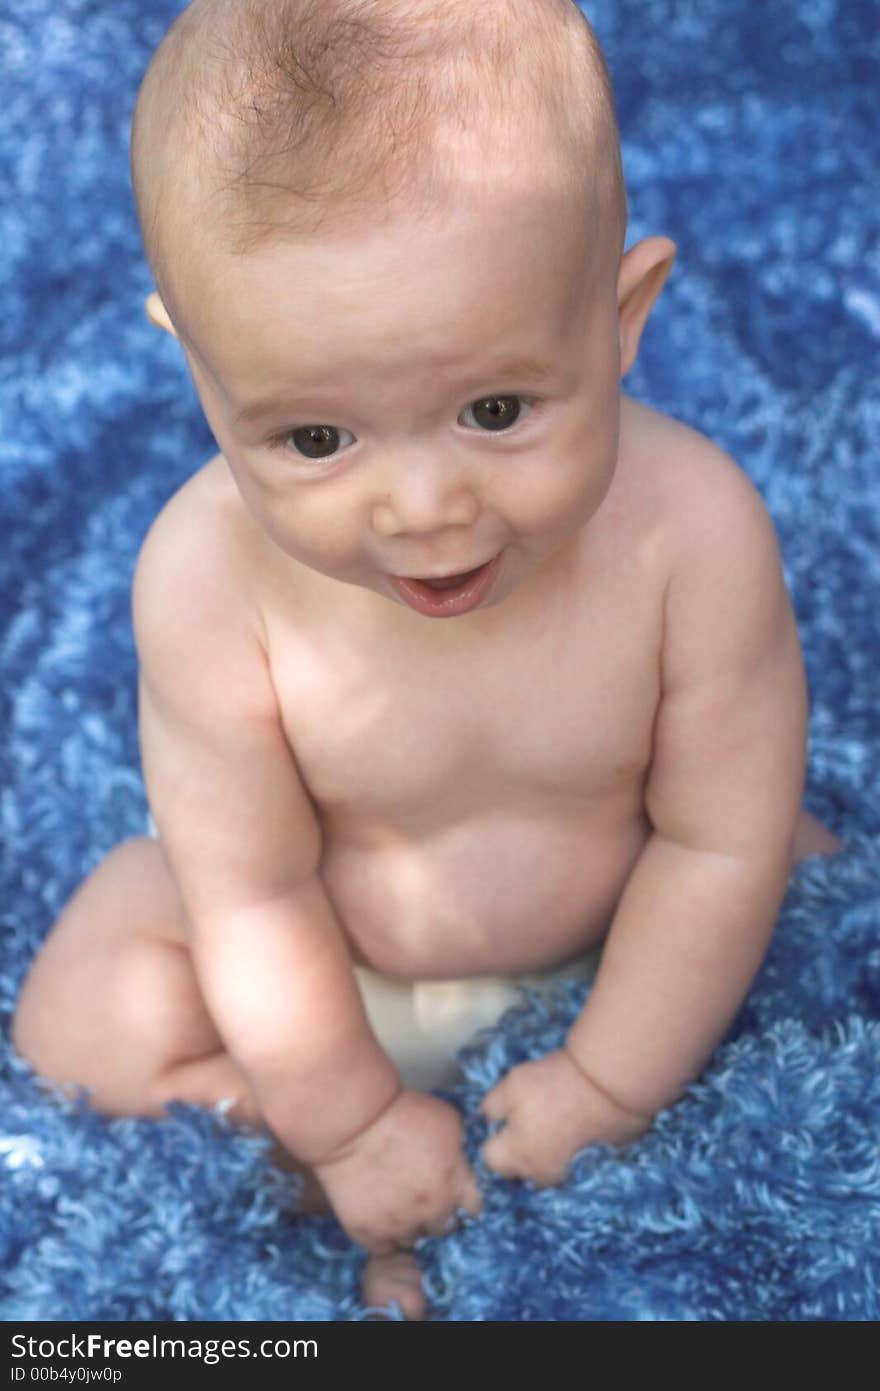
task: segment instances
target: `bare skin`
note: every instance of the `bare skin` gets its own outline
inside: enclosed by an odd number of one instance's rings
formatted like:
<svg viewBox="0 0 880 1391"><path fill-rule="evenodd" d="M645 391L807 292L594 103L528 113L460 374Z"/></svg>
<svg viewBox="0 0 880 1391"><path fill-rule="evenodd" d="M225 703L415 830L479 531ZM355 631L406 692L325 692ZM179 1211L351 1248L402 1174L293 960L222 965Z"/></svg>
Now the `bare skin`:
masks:
<svg viewBox="0 0 880 1391"><path fill-rule="evenodd" d="M453 1108L405 1088L366 1024L352 962L408 979L514 974L563 962L606 940L598 981L562 1050L516 1068L485 1098L484 1113L499 1126L483 1153L498 1174L554 1184L586 1143L630 1141L699 1074L741 1003L764 954L795 856L835 850L836 840L801 812L807 700L797 636L770 521L744 474L706 439L620 395L647 315L672 261L671 243L652 238L574 296L581 257L537 254L551 228L519 200L488 229L486 209L413 248L408 227L362 244L283 249L231 270L225 308L197 286L175 324L222 452L167 505L143 549L135 592L145 776L162 843L128 842L109 857L66 908L25 984L15 1024L16 1046L46 1077L91 1087L96 1105L113 1114L159 1114L172 1098L210 1105L230 1096L243 1123L267 1125L299 1163L311 1170L345 1228L370 1254L363 1295L370 1304L398 1298L410 1318L425 1312L411 1245L481 1205ZM473 435L473 415L447 437L448 421L481 394L542 395L525 380L481 366L500 351L553 358L546 405L506 438ZM387 576L450 575L503 553L500 578L484 603L454 619L429 618L404 603ZM351 453L317 466L265 445L266 433L319 420L349 431ZM283 397L304 377L299 325L309 324L308 357L327 368L247 432L234 419L267 386ZM280 315L278 285L321 286L321 312Z"/></svg>

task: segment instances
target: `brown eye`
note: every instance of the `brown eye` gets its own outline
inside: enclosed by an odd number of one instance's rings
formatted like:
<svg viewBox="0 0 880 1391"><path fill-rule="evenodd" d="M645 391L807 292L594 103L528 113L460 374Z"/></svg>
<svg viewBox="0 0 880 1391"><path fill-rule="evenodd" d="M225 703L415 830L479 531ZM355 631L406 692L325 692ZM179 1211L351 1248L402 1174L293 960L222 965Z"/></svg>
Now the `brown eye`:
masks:
<svg viewBox="0 0 880 1391"><path fill-rule="evenodd" d="M335 427L324 425L308 425L295 429L289 437L295 449L306 457L318 459L329 457L336 453L340 446L340 433Z"/></svg>
<svg viewBox="0 0 880 1391"><path fill-rule="evenodd" d="M475 401L463 412L460 422L466 424L471 422L464 418L470 414L473 420L479 428L490 431L499 432L510 428L521 417L522 399L516 395L508 396L492 396Z"/></svg>

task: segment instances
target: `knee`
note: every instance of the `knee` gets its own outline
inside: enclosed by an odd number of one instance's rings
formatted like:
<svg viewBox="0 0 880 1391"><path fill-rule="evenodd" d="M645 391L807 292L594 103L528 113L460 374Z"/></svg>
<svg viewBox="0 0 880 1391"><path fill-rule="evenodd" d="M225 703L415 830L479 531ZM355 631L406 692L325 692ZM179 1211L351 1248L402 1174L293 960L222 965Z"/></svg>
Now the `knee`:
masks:
<svg viewBox="0 0 880 1391"><path fill-rule="evenodd" d="M53 1022L53 1013L44 998L38 973L32 967L20 991L15 1005L10 1028L11 1042L17 1054L39 1074L49 1078L55 1073L59 1062L57 1044L57 1031Z"/></svg>

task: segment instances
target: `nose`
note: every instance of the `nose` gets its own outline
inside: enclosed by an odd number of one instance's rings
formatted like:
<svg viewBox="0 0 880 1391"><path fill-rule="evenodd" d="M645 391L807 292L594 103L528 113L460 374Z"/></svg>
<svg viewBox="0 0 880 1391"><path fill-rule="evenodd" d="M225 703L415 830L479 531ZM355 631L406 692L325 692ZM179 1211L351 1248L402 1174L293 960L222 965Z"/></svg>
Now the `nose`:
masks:
<svg viewBox="0 0 880 1391"><path fill-rule="evenodd" d="M372 510L372 524L377 536L388 537L409 534L425 535L453 527L471 527L480 514L480 504L474 481L448 457L411 453L388 466Z"/></svg>

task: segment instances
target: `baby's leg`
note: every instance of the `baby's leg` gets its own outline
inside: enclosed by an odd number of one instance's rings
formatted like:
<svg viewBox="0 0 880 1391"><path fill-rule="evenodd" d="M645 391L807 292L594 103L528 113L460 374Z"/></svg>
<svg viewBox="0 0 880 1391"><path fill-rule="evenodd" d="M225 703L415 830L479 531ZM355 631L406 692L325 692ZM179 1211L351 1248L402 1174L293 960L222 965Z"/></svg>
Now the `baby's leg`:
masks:
<svg viewBox="0 0 880 1391"><path fill-rule="evenodd" d="M191 961L184 908L158 841L140 837L121 844L104 860L70 900L34 962L18 1001L12 1032L15 1047L40 1075L58 1084L88 1088L93 1106L110 1115L161 1116L171 1100L212 1107L221 1101L231 1101L229 1115L247 1128L261 1127L260 1109L240 1068L228 1054L205 1006ZM381 1306L396 1298L410 1317L422 1317L425 1307L419 1269L412 1255L403 1254L369 1260L364 1277L364 1301ZM278 1149L279 1161L306 1180L301 1209L309 1213L328 1209L315 1176Z"/></svg>
<svg viewBox="0 0 880 1391"><path fill-rule="evenodd" d="M792 857L795 862L814 855L833 855L842 848L842 841L809 813L802 809L796 830Z"/></svg>
<svg viewBox="0 0 880 1391"><path fill-rule="evenodd" d="M246 1124L258 1123L257 1108L242 1073L227 1054L202 1000L187 949L184 911L158 842L144 838L124 842L101 863L68 903L34 963L22 990L12 1030L16 1047L41 1075L58 1083L87 1087L97 1109L112 1115L160 1116L169 1100L180 1100L211 1106L225 1098L231 1099L233 1116Z"/></svg>

